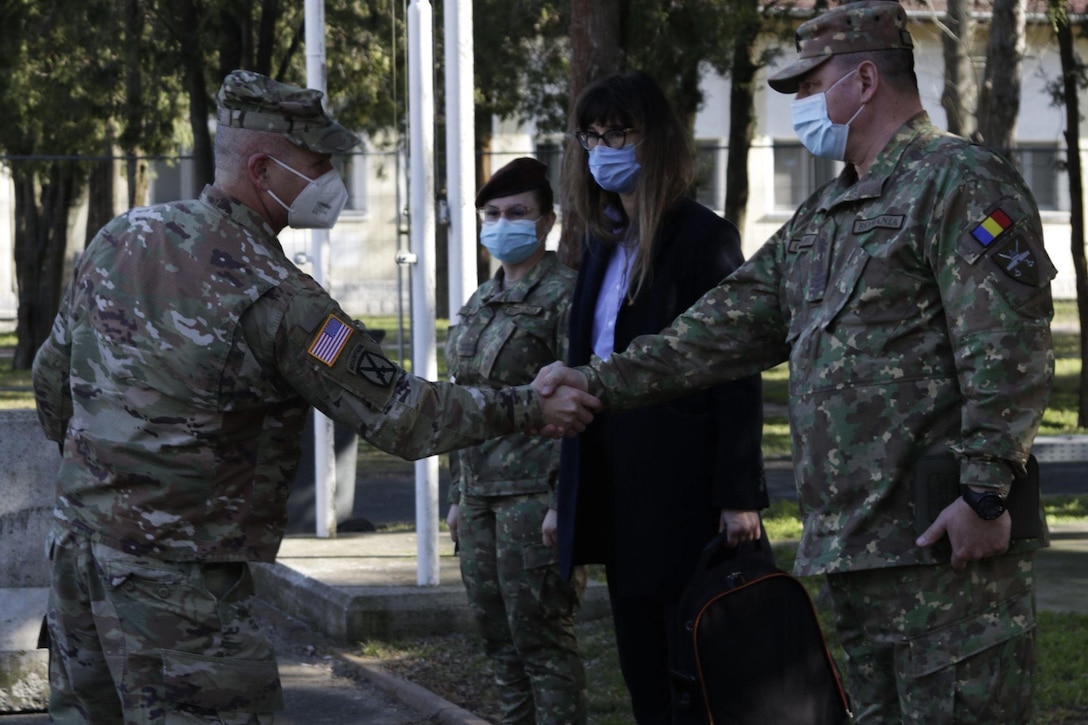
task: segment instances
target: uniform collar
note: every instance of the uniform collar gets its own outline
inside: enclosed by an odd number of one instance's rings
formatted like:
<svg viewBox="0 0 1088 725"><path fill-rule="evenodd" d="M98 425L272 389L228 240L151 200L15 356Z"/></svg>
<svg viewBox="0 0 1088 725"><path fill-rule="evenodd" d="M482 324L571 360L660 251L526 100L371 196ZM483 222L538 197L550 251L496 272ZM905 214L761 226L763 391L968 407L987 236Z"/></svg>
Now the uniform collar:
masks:
<svg viewBox="0 0 1088 725"><path fill-rule="evenodd" d="M908 147L920 136L934 129L926 111L921 111L906 122L898 129L877 156L865 177L858 179L855 167L848 163L834 185L835 190L830 197L833 203L880 197L888 180L894 173Z"/></svg>
<svg viewBox="0 0 1088 725"><path fill-rule="evenodd" d="M541 259L523 277L508 285L507 289L503 290L504 270L500 267L494 276L482 285L480 290L482 299L489 300L502 296L503 302L523 302L542 279L547 276L558 262L558 258L555 252L547 251Z"/></svg>
<svg viewBox="0 0 1088 725"><path fill-rule="evenodd" d="M262 216L244 204L226 194L221 190L210 184L204 187L199 198L203 202L227 215L231 220L253 232L256 236L269 238L279 247L278 238L274 230Z"/></svg>

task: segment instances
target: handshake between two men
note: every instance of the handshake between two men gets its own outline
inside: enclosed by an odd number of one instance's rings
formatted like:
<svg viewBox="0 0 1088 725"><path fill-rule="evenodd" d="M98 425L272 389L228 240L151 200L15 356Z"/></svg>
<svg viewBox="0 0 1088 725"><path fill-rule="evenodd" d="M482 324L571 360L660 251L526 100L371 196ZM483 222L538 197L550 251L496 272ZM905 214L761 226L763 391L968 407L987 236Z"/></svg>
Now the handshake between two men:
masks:
<svg viewBox="0 0 1088 725"><path fill-rule="evenodd" d="M575 435L582 432L600 410L602 406L599 399L588 393L588 382L584 374L573 368L568 367L558 360L541 369L532 383L532 388L539 393L546 423L545 427L533 432L553 438Z"/></svg>

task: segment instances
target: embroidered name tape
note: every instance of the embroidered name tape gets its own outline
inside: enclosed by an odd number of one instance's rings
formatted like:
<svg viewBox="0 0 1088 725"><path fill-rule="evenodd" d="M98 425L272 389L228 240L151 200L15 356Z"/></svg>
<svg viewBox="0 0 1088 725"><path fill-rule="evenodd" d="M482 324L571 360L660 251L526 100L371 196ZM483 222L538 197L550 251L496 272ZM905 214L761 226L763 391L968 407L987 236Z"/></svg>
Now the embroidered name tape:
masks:
<svg viewBox="0 0 1088 725"><path fill-rule="evenodd" d="M308 350L309 354L327 365L331 368L343 350L353 331L352 327L331 313L327 318L322 328L312 342Z"/></svg>
<svg viewBox="0 0 1088 725"><path fill-rule="evenodd" d="M871 219L855 220L852 230L854 234L858 234L867 232L877 228L900 229L903 225L905 219L905 215L881 215Z"/></svg>
<svg viewBox="0 0 1088 725"><path fill-rule="evenodd" d="M996 208L971 231L972 236L983 246L987 246L991 243L1006 230L1013 225L1013 221L1001 208Z"/></svg>

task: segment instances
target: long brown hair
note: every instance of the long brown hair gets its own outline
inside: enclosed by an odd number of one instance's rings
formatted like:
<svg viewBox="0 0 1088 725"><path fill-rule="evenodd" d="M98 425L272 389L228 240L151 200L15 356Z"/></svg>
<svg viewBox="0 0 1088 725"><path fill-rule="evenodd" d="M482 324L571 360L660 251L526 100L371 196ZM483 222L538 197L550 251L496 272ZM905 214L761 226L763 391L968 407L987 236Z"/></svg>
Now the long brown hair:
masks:
<svg viewBox="0 0 1088 725"><path fill-rule="evenodd" d="M571 120L573 132L584 130L595 124L637 129L640 133L639 161L641 168L636 187L637 213L633 219L627 219L619 194L602 189L589 172L587 151L577 144L569 144L577 158L564 165L563 184L574 206L572 219L584 225L584 231L610 243L617 243L623 239L637 240L638 247L632 270L633 285L628 289L628 298L633 299L652 274L651 265L653 244L667 211L690 190L694 179L694 152L690 136L653 78L639 70L606 77L588 86L578 99Z"/></svg>

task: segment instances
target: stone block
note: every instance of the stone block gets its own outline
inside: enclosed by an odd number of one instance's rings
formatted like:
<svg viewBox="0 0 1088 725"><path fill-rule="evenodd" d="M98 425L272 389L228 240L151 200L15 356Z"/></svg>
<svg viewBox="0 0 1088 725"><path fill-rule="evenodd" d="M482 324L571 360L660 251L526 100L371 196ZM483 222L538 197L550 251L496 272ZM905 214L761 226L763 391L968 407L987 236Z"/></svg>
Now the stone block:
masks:
<svg viewBox="0 0 1088 725"><path fill-rule="evenodd" d="M48 651L37 649L38 637L48 598L48 588L27 588L8 587L0 589L0 713L31 712L46 710L48 694Z"/></svg>
<svg viewBox="0 0 1088 725"><path fill-rule="evenodd" d="M0 497L0 713L39 711L45 709L48 692L47 652L36 648L48 595L49 569L45 542L52 519L56 472L61 462L57 445L44 437L34 410L0 411L0 489L4 495Z"/></svg>

